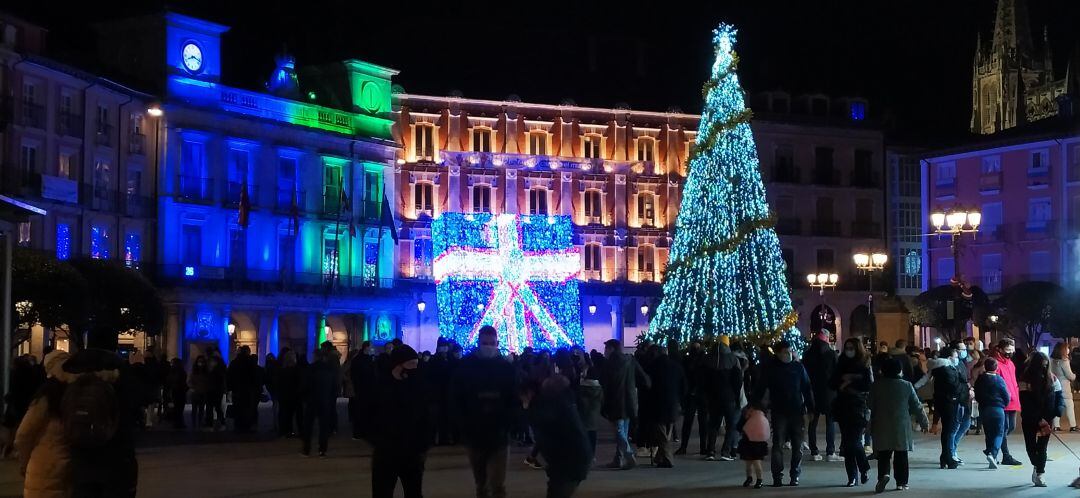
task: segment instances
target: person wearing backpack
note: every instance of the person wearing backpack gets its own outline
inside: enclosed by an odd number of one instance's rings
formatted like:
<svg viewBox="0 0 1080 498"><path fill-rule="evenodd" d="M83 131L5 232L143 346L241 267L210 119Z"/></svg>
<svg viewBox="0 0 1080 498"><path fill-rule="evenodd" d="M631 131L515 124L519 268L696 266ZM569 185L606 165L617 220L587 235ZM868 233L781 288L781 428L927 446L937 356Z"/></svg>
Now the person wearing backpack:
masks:
<svg viewBox="0 0 1080 498"><path fill-rule="evenodd" d="M88 348L75 353L63 364L63 370L74 377L68 384L62 399L62 418L65 438L71 448L71 495L77 498L90 497L135 497L137 488L138 468L135 452L135 428L139 410L137 381L133 378L126 362L114 352L100 349Z"/></svg>
<svg viewBox="0 0 1080 498"><path fill-rule="evenodd" d="M71 460L70 449L65 439L62 417L62 401L67 383L72 377L63 371L62 366L69 357L68 353L57 350L46 355L44 361L47 378L42 387L32 400L15 436L14 444L18 454L20 471L24 478L24 496L32 498L41 497L66 497L71 486Z"/></svg>

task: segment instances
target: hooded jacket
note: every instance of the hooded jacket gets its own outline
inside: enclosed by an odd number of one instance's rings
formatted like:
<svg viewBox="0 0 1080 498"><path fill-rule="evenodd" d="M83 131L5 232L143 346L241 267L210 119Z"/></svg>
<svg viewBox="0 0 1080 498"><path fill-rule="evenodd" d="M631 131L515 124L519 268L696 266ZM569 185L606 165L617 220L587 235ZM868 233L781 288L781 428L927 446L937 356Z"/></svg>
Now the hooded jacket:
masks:
<svg viewBox="0 0 1080 498"><path fill-rule="evenodd" d="M1019 411L1021 407L1017 380L1015 363L1010 358L1005 356L999 351L995 351L992 356L998 363L998 367L997 372L1002 378L1009 393L1010 399L1009 403L1005 408L1006 411Z"/></svg>

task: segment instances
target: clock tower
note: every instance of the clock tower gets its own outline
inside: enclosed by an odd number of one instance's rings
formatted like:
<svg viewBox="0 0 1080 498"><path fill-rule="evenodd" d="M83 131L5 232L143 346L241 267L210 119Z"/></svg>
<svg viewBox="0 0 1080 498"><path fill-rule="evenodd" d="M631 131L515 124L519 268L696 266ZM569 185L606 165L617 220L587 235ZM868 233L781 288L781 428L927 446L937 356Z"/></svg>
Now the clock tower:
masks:
<svg viewBox="0 0 1080 498"><path fill-rule="evenodd" d="M219 83L221 74L221 60L220 56L221 34L229 30L226 26L174 13L165 14L166 23L165 58L168 75Z"/></svg>

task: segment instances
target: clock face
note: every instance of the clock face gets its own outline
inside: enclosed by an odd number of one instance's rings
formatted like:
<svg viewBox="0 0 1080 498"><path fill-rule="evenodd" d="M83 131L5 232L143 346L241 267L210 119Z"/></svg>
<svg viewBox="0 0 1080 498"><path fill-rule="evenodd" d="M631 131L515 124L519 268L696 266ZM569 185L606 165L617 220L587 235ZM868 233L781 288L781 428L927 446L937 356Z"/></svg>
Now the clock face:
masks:
<svg viewBox="0 0 1080 498"><path fill-rule="evenodd" d="M184 45L182 49L182 61L185 68L192 72L197 72L202 68L203 62L203 55L200 47L194 43L189 42Z"/></svg>

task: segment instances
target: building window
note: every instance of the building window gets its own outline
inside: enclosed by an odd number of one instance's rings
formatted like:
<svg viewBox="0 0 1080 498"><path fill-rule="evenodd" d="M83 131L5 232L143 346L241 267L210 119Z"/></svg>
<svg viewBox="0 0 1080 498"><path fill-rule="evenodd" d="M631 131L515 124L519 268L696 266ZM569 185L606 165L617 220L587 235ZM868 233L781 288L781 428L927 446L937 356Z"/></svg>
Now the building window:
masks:
<svg viewBox="0 0 1080 498"><path fill-rule="evenodd" d="M342 170L340 166L336 164L323 164L323 212L329 214L338 214L348 211L348 207L344 205L345 198L344 194L343 183Z"/></svg>
<svg viewBox="0 0 1080 498"><path fill-rule="evenodd" d="M29 221L18 223L18 245L21 247L29 247L31 244L31 223Z"/></svg>
<svg viewBox="0 0 1080 498"><path fill-rule="evenodd" d="M98 103L97 108L97 122L100 128L102 126L107 126L109 123L109 110L107 106Z"/></svg>
<svg viewBox="0 0 1080 498"><path fill-rule="evenodd" d="M21 147L20 162L20 167L21 179L24 185L28 185L36 171L37 157L38 148L34 145L23 144Z"/></svg>
<svg viewBox="0 0 1080 498"><path fill-rule="evenodd" d="M591 189L584 192L584 216L585 214L587 224L602 224L602 208L601 193L599 190Z"/></svg>
<svg viewBox="0 0 1080 498"><path fill-rule="evenodd" d="M417 123L414 128L414 152L417 159L424 159L433 160L435 154L434 135L435 125L426 123Z"/></svg>
<svg viewBox="0 0 1080 498"><path fill-rule="evenodd" d="M142 171L135 169L129 169L127 172L126 187L125 192L127 196L127 200L129 204L136 202L141 195L141 183Z"/></svg>
<svg viewBox="0 0 1080 498"><path fill-rule="evenodd" d="M93 259L108 259L110 255L109 252L109 237L106 227L95 225L91 226L91 240L90 257Z"/></svg>
<svg viewBox="0 0 1080 498"><path fill-rule="evenodd" d="M379 260L378 242L373 240L368 240L364 242L364 263L363 274L365 286L375 286L378 282L378 258Z"/></svg>
<svg viewBox="0 0 1080 498"><path fill-rule="evenodd" d="M126 234L124 242L124 265L130 268L138 268L141 261L141 237L139 233L135 232L130 232Z"/></svg>
<svg viewBox="0 0 1080 498"><path fill-rule="evenodd" d="M58 260L68 260L71 256L71 225L67 223L57 223L56 228L56 256Z"/></svg>
<svg viewBox="0 0 1080 498"><path fill-rule="evenodd" d="M534 155L547 155L547 150L548 134L543 131L533 131L529 133L529 149L528 153Z"/></svg>
<svg viewBox="0 0 1080 498"><path fill-rule="evenodd" d="M598 159L602 158L601 148L602 140L602 136L591 134L583 136L583 155L585 158Z"/></svg>
<svg viewBox="0 0 1080 498"><path fill-rule="evenodd" d="M989 156L981 158L981 172L984 174L992 174L1001 172L1001 157L996 155L994 156Z"/></svg>
<svg viewBox="0 0 1080 498"><path fill-rule="evenodd" d="M905 256L904 263L904 274L910 276L919 276L921 273L921 257L918 251L912 248Z"/></svg>
<svg viewBox="0 0 1080 498"><path fill-rule="evenodd" d="M824 185L830 185L835 184L837 180L833 165L834 148L830 147L815 147L815 158L814 183Z"/></svg>
<svg viewBox="0 0 1080 498"><path fill-rule="evenodd" d="M424 215L433 216L433 184L428 182L419 182L414 185L414 204L416 216Z"/></svg>
<svg viewBox="0 0 1080 498"><path fill-rule="evenodd" d="M946 258L942 258L937 261L937 273L936 278L939 282L933 286L941 285L951 279L955 274L955 262L953 258L950 257Z"/></svg>
<svg viewBox="0 0 1080 498"><path fill-rule="evenodd" d="M877 180L874 176L873 151L856 149L854 153L854 168L852 182L853 186L866 187L877 187Z"/></svg>
<svg viewBox="0 0 1080 498"><path fill-rule="evenodd" d="M793 249L789 248L782 248L782 257L785 264L785 274L790 277L794 273L795 267L795 254Z"/></svg>
<svg viewBox="0 0 1080 498"><path fill-rule="evenodd" d="M58 165L57 176L61 178L71 179L74 168L73 153L65 151L61 151L58 155Z"/></svg>
<svg viewBox="0 0 1080 498"><path fill-rule="evenodd" d="M1047 281L1055 281L1056 279L1051 270L1052 266L1052 262L1049 251L1033 251L1029 253L1029 278L1026 280Z"/></svg>
<svg viewBox="0 0 1080 498"><path fill-rule="evenodd" d="M296 179L297 175L297 159L289 157L279 157L277 176L277 192L276 205L279 210L295 207L301 202L298 200Z"/></svg>
<svg viewBox="0 0 1080 498"><path fill-rule="evenodd" d="M475 213L491 213L491 196L492 190L489 185L475 185L472 190L472 211Z"/></svg>
<svg viewBox="0 0 1080 498"><path fill-rule="evenodd" d="M655 247L651 245L643 245L638 248L638 281L642 282L651 281L656 281L654 273L654 260Z"/></svg>
<svg viewBox="0 0 1080 498"><path fill-rule="evenodd" d="M1029 199L1029 208L1027 226L1029 230L1039 230L1047 228L1049 222L1051 218L1051 200L1048 198L1036 198L1034 199Z"/></svg>
<svg viewBox="0 0 1080 498"><path fill-rule="evenodd" d="M828 116L829 101L825 98L818 97L816 98L811 98L810 100L811 114L817 116Z"/></svg>
<svg viewBox="0 0 1080 498"><path fill-rule="evenodd" d="M475 152L491 152L491 141L492 131L490 128L482 127L474 127L472 133L472 150Z"/></svg>
<svg viewBox="0 0 1080 498"><path fill-rule="evenodd" d="M433 250L432 239L425 237L414 239L413 256L414 276L422 278L430 278L432 274L432 262Z"/></svg>
<svg viewBox="0 0 1080 498"><path fill-rule="evenodd" d="M597 243L590 243L585 245L584 251L585 265L585 270L591 272L600 272L602 269L602 254L601 245Z"/></svg>
<svg viewBox="0 0 1080 498"><path fill-rule="evenodd" d="M954 186L956 181L956 167L954 162L946 162L936 164L936 185L946 187Z"/></svg>
<svg viewBox="0 0 1080 498"><path fill-rule="evenodd" d="M181 157L179 187L181 196L191 199L206 199L209 195L208 183L205 178L206 169L206 157L205 144L198 142L184 141L181 145Z"/></svg>
<svg viewBox="0 0 1080 498"><path fill-rule="evenodd" d="M835 254L833 249L816 249L816 263L817 265L816 272L835 272L837 269L835 265Z"/></svg>
<svg viewBox="0 0 1080 498"><path fill-rule="evenodd" d="M1080 181L1080 145L1071 147L1070 162L1070 167L1067 176L1067 180L1070 182L1076 182Z"/></svg>
<svg viewBox="0 0 1080 498"><path fill-rule="evenodd" d="M228 179L227 194L229 203L235 204L240 202L244 186L248 183L249 173L249 163L250 155L247 150L237 149L229 149L228 154L228 170L227 175ZM252 194L249 189L248 195L249 199Z"/></svg>
<svg viewBox="0 0 1080 498"><path fill-rule="evenodd" d="M655 140L651 137L641 137L637 139L637 161L655 161Z"/></svg>
<svg viewBox="0 0 1080 498"><path fill-rule="evenodd" d="M529 214L534 215L548 215L548 190L541 187L534 187L529 190Z"/></svg>
<svg viewBox="0 0 1080 498"><path fill-rule="evenodd" d="M201 234L201 227L196 225L183 225L181 245L181 260L184 265L189 266L197 266L201 265L201 255L202 251Z"/></svg>
<svg viewBox="0 0 1080 498"><path fill-rule="evenodd" d="M1037 172L1045 172L1049 166L1049 152L1045 150L1038 151L1032 151L1031 156L1030 171L1034 173Z"/></svg>
<svg viewBox="0 0 1080 498"><path fill-rule="evenodd" d="M229 266L235 270L243 269L246 265L246 235L245 230L241 227L230 227L229 232Z"/></svg>
<svg viewBox="0 0 1080 498"><path fill-rule="evenodd" d="M794 165L794 156L793 147L789 145L779 145L774 151L774 181L789 183L797 183L799 180L797 172Z"/></svg>
<svg viewBox="0 0 1080 498"><path fill-rule="evenodd" d="M981 273L982 273L980 284L984 292L992 294L1000 292L1002 287L1002 256L1000 253L982 254L980 258Z"/></svg>
<svg viewBox="0 0 1080 498"><path fill-rule="evenodd" d="M866 103L859 101L855 101L850 103L850 119L853 121L861 121L865 120L866 114Z"/></svg>
<svg viewBox="0 0 1080 498"><path fill-rule="evenodd" d="M338 275L338 252L339 242L336 237L325 237L323 245L322 266L322 272L324 276L332 278Z"/></svg>
<svg viewBox="0 0 1080 498"><path fill-rule="evenodd" d="M293 274L295 267L296 243L296 236L287 234L280 234L278 242L278 269L283 277L287 277Z"/></svg>
<svg viewBox="0 0 1080 498"><path fill-rule="evenodd" d="M644 192L639 194L637 207L639 223L643 226L655 226L655 195L650 192Z"/></svg>

